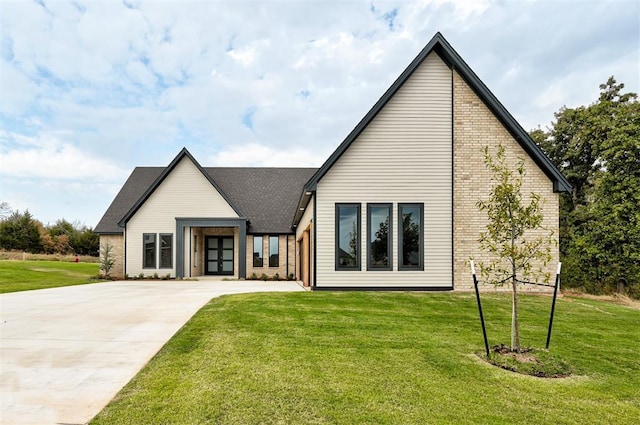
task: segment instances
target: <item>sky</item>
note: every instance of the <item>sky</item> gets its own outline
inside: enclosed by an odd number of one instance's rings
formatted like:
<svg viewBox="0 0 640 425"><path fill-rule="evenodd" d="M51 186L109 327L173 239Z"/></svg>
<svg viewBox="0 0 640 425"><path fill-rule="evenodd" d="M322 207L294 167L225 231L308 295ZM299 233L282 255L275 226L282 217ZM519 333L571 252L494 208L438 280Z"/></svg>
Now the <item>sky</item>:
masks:
<svg viewBox="0 0 640 425"><path fill-rule="evenodd" d="M597 100L600 85L612 75L629 91L640 92L640 2L633 0L545 0L301 1L104 1L0 0L0 201L8 202L13 210L27 210L45 224L64 218L94 228L135 166L166 166L185 146L203 166L319 167L434 35L439 31L526 130L549 126L559 108L587 105Z"/></svg>

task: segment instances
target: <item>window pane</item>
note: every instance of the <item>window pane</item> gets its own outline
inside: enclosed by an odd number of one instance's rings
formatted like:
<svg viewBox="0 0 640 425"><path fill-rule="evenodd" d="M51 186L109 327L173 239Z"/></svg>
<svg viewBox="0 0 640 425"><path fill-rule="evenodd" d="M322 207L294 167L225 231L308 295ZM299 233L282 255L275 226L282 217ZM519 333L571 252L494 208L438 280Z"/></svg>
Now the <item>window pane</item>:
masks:
<svg viewBox="0 0 640 425"><path fill-rule="evenodd" d="M421 242L422 226L422 205L408 205L400 207L401 211L400 215L402 220L401 226L402 232L401 251L402 255L401 262L401 266L408 268L422 268Z"/></svg>
<svg viewBox="0 0 640 425"><path fill-rule="evenodd" d="M161 247L160 256L160 268L172 268L172 234L160 234L160 243Z"/></svg>
<svg viewBox="0 0 640 425"><path fill-rule="evenodd" d="M263 267L263 240L262 236L253 236L253 242L254 246L253 249L253 267Z"/></svg>
<svg viewBox="0 0 640 425"><path fill-rule="evenodd" d="M279 236L269 236L269 267L278 267L279 265Z"/></svg>
<svg viewBox="0 0 640 425"><path fill-rule="evenodd" d="M222 271L225 272L233 272L233 261L223 261L222 264Z"/></svg>
<svg viewBox="0 0 640 425"><path fill-rule="evenodd" d="M359 222L360 210L359 206L338 206L337 211L337 264L337 268L354 269L359 269Z"/></svg>
<svg viewBox="0 0 640 425"><path fill-rule="evenodd" d="M390 235L389 230L390 213L391 207L386 205L384 206L369 206L368 211L369 214L368 219L369 226L368 230L369 240L369 267L374 268L390 269Z"/></svg>
<svg viewBox="0 0 640 425"><path fill-rule="evenodd" d="M143 268L156 268L156 234L152 234L144 233L143 236Z"/></svg>

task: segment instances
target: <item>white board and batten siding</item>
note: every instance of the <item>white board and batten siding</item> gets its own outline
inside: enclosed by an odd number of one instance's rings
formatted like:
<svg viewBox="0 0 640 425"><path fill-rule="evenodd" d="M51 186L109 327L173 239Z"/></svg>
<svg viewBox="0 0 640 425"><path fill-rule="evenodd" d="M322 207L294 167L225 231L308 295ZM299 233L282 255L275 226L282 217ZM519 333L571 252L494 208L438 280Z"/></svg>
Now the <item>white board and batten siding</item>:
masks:
<svg viewBox="0 0 640 425"><path fill-rule="evenodd" d="M316 286L341 287L452 287L452 71L435 53L431 53L317 184L317 239L316 243L317 275ZM398 271L398 203L424 203L424 271ZM336 203L360 203L361 223L360 271L335 271L335 207ZM392 203L392 257L393 267L391 271L367 271L367 203Z"/></svg>
<svg viewBox="0 0 640 425"><path fill-rule="evenodd" d="M202 217L235 218L239 216L222 196L188 157L184 157L153 193L131 218L126 226L126 244L127 250L126 273L133 276L142 273L148 275L156 272L160 275L170 274L175 277L176 255L176 218L185 217ZM143 269L143 233L168 233L173 234L173 257L171 269ZM185 237L185 242L189 247L189 238Z"/></svg>

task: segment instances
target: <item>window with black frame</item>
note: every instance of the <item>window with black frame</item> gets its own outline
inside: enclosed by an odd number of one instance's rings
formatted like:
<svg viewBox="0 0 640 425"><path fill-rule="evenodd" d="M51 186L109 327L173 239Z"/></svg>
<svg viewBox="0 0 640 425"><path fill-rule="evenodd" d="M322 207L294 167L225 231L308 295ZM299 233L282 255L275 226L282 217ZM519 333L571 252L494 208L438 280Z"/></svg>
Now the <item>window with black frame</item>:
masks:
<svg viewBox="0 0 640 425"><path fill-rule="evenodd" d="M368 237L367 250L367 268L370 270L392 270L391 253L392 230L390 225L392 213L392 204L367 204L367 233Z"/></svg>
<svg viewBox="0 0 640 425"><path fill-rule="evenodd" d="M336 213L335 217L336 223L336 254L336 270L360 270L360 204L336 204Z"/></svg>
<svg viewBox="0 0 640 425"><path fill-rule="evenodd" d="M156 233L143 233L143 268L147 268L156 269Z"/></svg>
<svg viewBox="0 0 640 425"><path fill-rule="evenodd" d="M399 263L398 270L424 270L423 257L423 241L424 237L423 218L424 204L419 204L398 204L398 225L399 229L398 246Z"/></svg>
<svg viewBox="0 0 640 425"><path fill-rule="evenodd" d="M263 267L263 236L253 236L253 267Z"/></svg>

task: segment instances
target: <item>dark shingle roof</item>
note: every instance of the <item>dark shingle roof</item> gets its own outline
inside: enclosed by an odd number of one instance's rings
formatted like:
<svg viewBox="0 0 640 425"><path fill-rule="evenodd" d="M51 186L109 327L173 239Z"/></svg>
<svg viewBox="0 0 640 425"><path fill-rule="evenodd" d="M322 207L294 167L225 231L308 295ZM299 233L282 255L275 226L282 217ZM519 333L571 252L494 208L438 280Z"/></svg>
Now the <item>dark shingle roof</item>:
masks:
<svg viewBox="0 0 640 425"><path fill-rule="evenodd" d="M304 185L318 169L312 168L226 168L204 167L203 169L217 185L227 198L250 222L248 233L291 233L291 225L297 204ZM166 167L136 167L96 227L95 232L101 234L116 233L120 234L124 231L118 224L140 199L162 173Z"/></svg>
<svg viewBox="0 0 640 425"><path fill-rule="evenodd" d="M119 227L118 223L159 176L166 167L137 167L133 171L93 231L99 234L119 234L123 233L123 228Z"/></svg>
<svg viewBox="0 0 640 425"><path fill-rule="evenodd" d="M304 185L318 169L312 168L212 168L204 167L205 170L240 211L250 222L248 233L289 233L298 201Z"/></svg>

